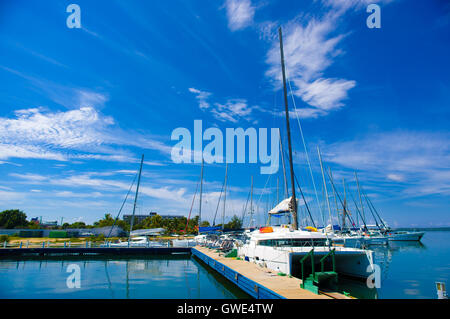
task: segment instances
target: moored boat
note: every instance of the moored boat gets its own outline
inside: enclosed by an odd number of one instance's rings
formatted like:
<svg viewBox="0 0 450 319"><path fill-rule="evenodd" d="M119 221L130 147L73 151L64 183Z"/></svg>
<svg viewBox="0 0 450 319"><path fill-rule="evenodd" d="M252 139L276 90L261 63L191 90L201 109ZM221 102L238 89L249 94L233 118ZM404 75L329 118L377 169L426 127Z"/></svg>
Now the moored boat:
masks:
<svg viewBox="0 0 450 319"><path fill-rule="evenodd" d="M398 231L394 232L390 232L386 233L386 236L389 241L420 241L422 237L423 237L425 233L423 232L419 232L401 231Z"/></svg>
<svg viewBox="0 0 450 319"><path fill-rule="evenodd" d="M240 247L238 247L238 256L243 259L255 263L272 270L289 275L297 276L301 276L301 265L300 260L313 250L314 252L314 262L319 270L320 259L334 250L336 270L337 273L356 278L366 278L370 275L373 268L373 252L369 250L365 250L356 248L340 247L331 247L331 239L325 234L300 230L294 230L288 226L276 226L264 227L249 234L249 240Z"/></svg>

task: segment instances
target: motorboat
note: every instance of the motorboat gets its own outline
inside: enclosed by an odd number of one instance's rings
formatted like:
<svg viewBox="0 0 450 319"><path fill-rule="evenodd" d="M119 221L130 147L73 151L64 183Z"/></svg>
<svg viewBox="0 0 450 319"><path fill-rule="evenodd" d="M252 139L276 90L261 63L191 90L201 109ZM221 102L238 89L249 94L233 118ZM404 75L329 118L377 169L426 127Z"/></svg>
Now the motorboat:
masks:
<svg viewBox="0 0 450 319"><path fill-rule="evenodd" d="M122 241L120 240L116 243L111 243L105 245L108 247L144 247L148 248L163 247L167 247L167 246L161 243L149 240L147 236L140 236L136 237L132 237L129 242L127 241Z"/></svg>

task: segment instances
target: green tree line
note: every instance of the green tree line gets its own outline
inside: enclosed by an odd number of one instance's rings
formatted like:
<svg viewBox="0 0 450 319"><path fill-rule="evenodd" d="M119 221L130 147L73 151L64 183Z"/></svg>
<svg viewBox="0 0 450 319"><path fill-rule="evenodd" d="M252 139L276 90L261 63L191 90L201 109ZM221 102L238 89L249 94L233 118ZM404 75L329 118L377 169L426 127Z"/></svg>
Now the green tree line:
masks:
<svg viewBox="0 0 450 319"><path fill-rule="evenodd" d="M153 215L155 216L148 217L141 222L134 225L133 230L141 229L164 228L167 233L188 234L194 234L198 232L198 223L199 217L197 216L189 220L185 217L167 218L163 218L159 215ZM0 212L0 228L9 229L37 229L41 227L40 225L30 221L27 221L27 216L23 211L16 209L11 209ZM126 231L130 231L130 226L127 221L119 219L115 222L115 220L110 214L106 214L103 218L93 223L93 225L88 225L83 222L65 223L61 226L52 226L51 229L69 229L84 228L86 229L104 227L115 225ZM235 214L230 222L224 225L224 228L229 229L238 229L242 227L242 222ZM205 227L210 226L209 221L202 221L201 227ZM220 223L215 226L222 226Z"/></svg>

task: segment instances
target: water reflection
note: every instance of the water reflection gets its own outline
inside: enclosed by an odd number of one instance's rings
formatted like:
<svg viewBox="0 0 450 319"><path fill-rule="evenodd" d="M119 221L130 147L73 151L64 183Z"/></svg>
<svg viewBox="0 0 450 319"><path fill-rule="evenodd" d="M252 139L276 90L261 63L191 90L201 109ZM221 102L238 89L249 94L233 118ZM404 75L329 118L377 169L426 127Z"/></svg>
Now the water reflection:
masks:
<svg viewBox="0 0 450 319"><path fill-rule="evenodd" d="M380 276L381 285L388 281L392 275L390 267L395 258L403 258L405 253L419 254L427 249L426 245L420 242L394 241L390 241L388 246L373 246L369 248L374 252L374 263L380 266L381 275ZM379 295L379 289L373 288L369 288L365 282L360 282L343 278L339 278L339 288L343 291L350 292L353 297L365 299L378 299ZM406 298L416 296L420 296L419 283L417 280L403 280L402 284L408 287L402 290L402 295Z"/></svg>
<svg viewBox="0 0 450 319"><path fill-rule="evenodd" d="M15 298L65 298L130 298L137 299L141 298L168 299L172 298L183 299L199 298L226 299L242 298L243 294L240 290L229 283L222 284L217 282L217 278L205 268L186 255L164 258L149 258L145 257L132 259L114 260L98 257L83 260L79 258L42 259L30 258L23 260L0 260L0 299ZM77 264L81 270L81 289L71 289L67 287L66 280L69 275L66 270L69 264Z"/></svg>

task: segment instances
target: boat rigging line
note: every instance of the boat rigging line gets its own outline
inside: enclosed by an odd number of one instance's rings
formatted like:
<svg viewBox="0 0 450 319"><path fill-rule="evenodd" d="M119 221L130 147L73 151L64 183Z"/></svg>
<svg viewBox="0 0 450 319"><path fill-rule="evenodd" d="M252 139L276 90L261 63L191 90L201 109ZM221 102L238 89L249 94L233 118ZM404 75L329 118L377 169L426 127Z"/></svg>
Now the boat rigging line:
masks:
<svg viewBox="0 0 450 319"><path fill-rule="evenodd" d="M336 189L333 181L331 177L327 171L327 174L329 178L334 191L342 206L345 211L345 205L339 195L339 194ZM354 227L355 225L355 224L353 220L349 214L346 214L346 216L349 220Z"/></svg>
<svg viewBox="0 0 450 319"><path fill-rule="evenodd" d="M106 238L107 239L110 237L113 230L117 221L118 221L120 214L125 204L133 186L137 176L138 176L138 173L136 173L129 189L122 204L111 228Z"/></svg>

